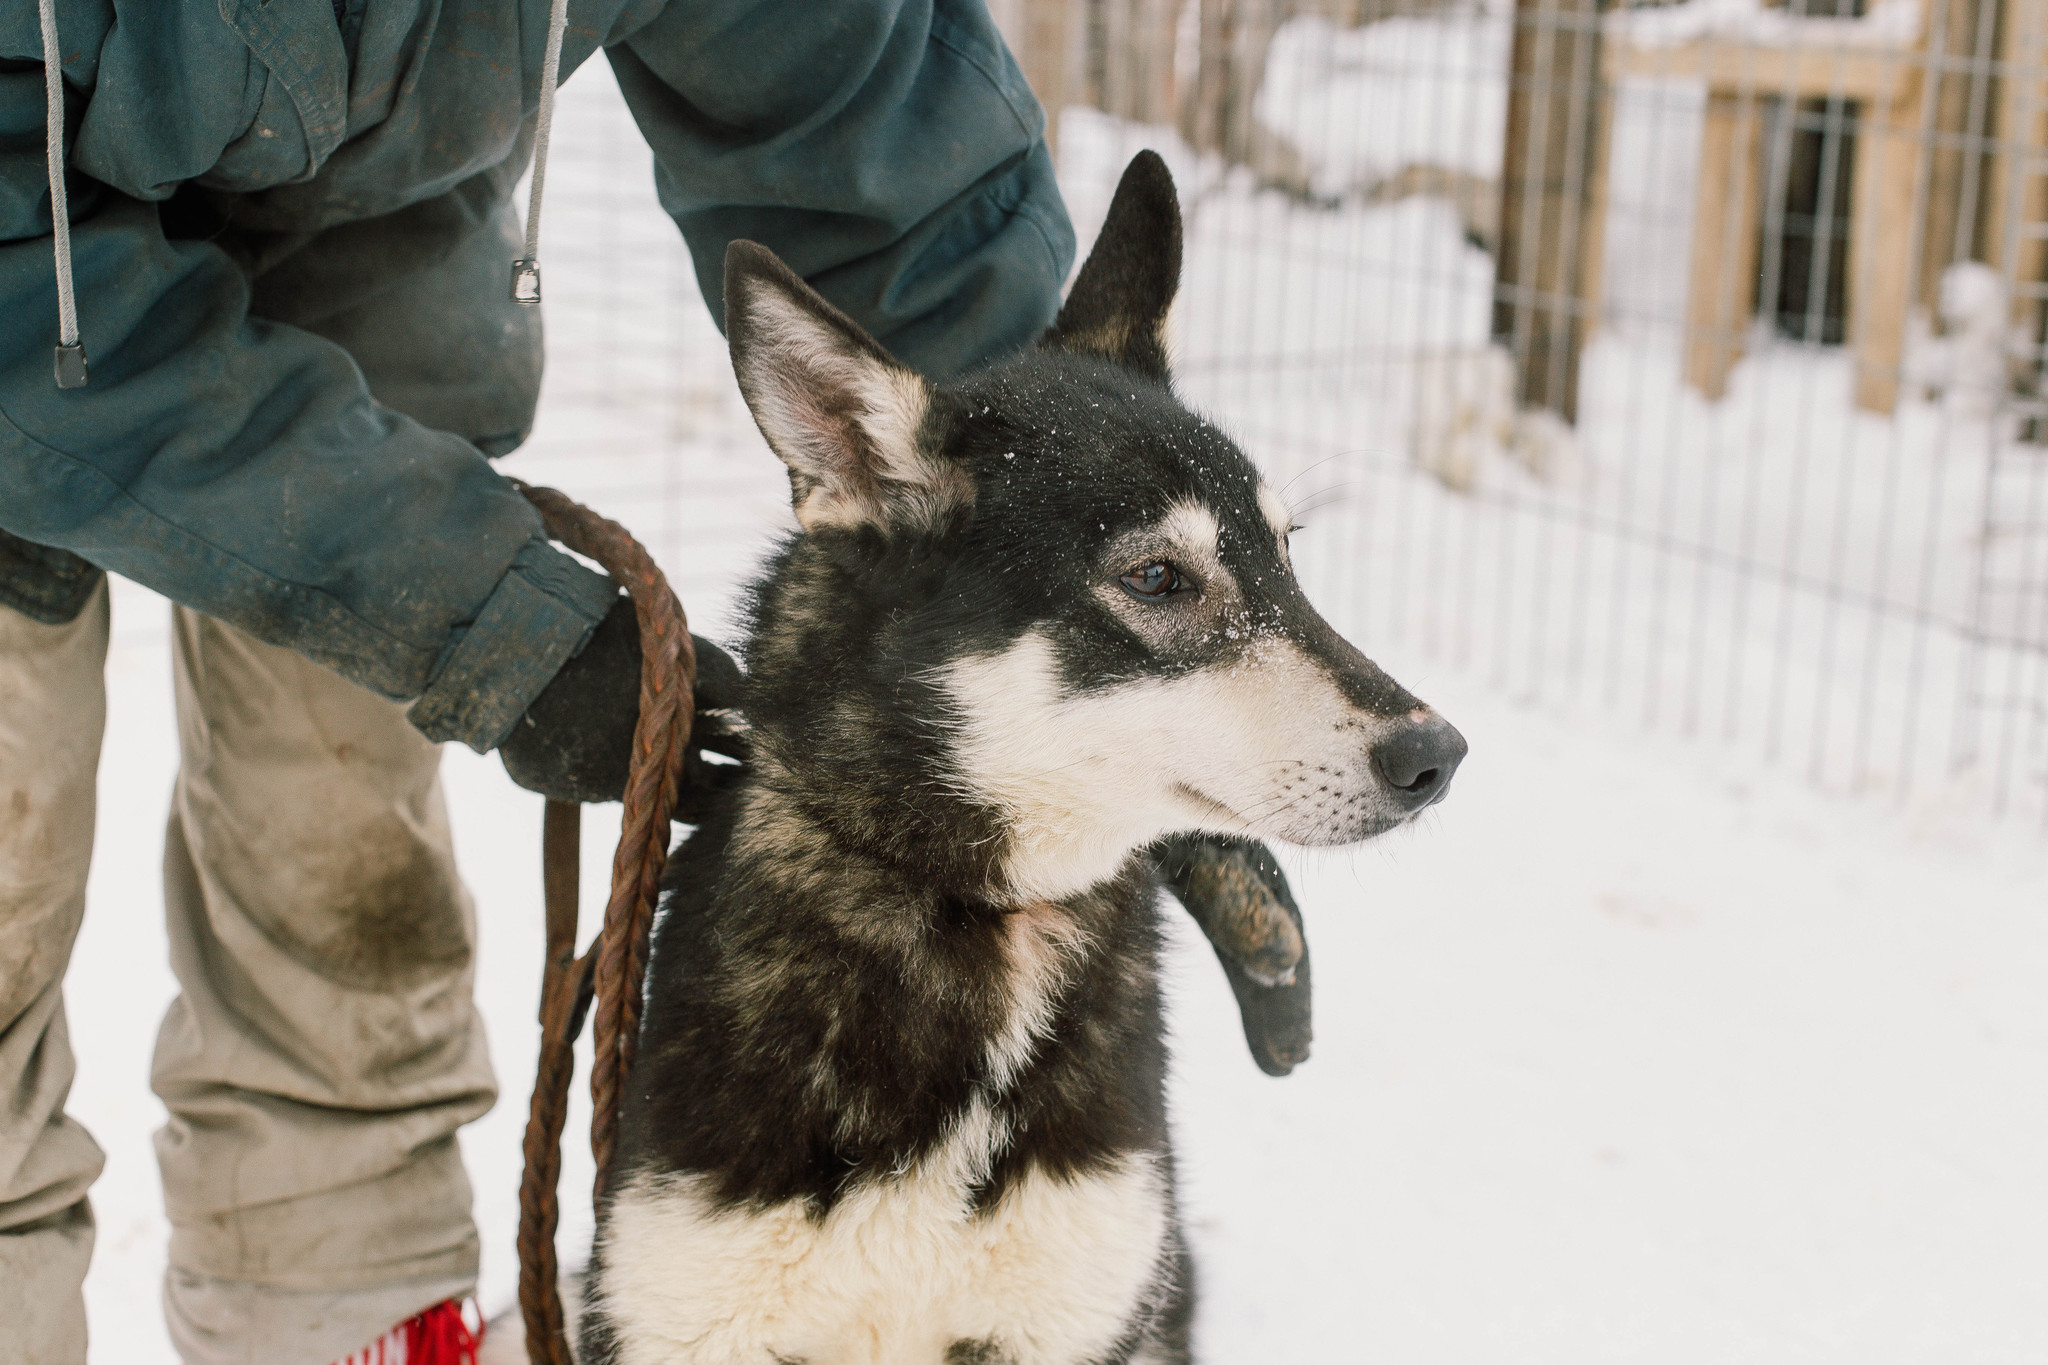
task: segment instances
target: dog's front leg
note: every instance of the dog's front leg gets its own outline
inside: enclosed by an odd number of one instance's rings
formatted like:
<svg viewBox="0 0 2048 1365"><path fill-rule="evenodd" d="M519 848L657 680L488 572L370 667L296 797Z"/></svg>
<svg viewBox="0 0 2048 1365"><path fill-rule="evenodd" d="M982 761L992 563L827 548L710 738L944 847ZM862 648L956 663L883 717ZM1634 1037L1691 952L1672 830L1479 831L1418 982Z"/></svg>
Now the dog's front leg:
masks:
<svg viewBox="0 0 2048 1365"><path fill-rule="evenodd" d="M1310 964L1302 917L1284 875L1270 851L1259 841L1203 834L1173 836L1157 846L1160 878L1201 927L1219 957L1239 1005L1243 1027L1254 1060L1267 1075L1284 1076L1309 1055L1312 1038Z"/></svg>

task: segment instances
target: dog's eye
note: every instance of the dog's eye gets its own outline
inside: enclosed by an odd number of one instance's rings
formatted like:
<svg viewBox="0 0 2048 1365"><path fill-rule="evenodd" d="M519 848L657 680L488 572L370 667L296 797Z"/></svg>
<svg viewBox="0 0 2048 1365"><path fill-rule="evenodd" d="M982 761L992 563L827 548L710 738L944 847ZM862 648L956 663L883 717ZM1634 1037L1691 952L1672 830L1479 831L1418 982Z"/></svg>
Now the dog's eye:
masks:
<svg viewBox="0 0 2048 1365"><path fill-rule="evenodd" d="M1136 598L1147 601L1159 601L1186 590L1191 586L1175 565L1165 561L1156 561L1135 568L1121 576L1119 581L1124 590Z"/></svg>

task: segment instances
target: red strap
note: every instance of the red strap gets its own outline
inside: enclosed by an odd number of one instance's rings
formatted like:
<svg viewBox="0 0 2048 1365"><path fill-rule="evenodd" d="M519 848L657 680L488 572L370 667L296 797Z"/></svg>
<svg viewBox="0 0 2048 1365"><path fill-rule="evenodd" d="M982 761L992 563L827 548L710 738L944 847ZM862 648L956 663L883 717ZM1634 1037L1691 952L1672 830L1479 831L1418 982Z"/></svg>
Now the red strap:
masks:
<svg viewBox="0 0 2048 1365"><path fill-rule="evenodd" d="M387 1332L371 1344L339 1361L335 1365L476 1365L485 1327L479 1310L477 1328L471 1330L460 1302L449 1300L428 1309Z"/></svg>
<svg viewBox="0 0 2048 1365"><path fill-rule="evenodd" d="M473 1332L465 1319L461 1304L451 1300L435 1306L407 1321L402 1327L405 1343L405 1365L476 1365L483 1334L481 1314L477 1329Z"/></svg>

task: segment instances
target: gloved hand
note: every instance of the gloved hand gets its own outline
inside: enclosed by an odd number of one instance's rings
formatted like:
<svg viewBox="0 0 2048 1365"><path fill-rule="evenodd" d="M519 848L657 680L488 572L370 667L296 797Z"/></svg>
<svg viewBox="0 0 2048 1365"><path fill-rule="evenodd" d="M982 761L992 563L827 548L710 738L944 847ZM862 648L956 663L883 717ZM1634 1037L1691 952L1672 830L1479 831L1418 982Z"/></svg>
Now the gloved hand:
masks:
<svg viewBox="0 0 2048 1365"><path fill-rule="evenodd" d="M565 663L498 748L507 772L519 785L554 799L588 803L621 801L628 780L633 732L638 718L641 651L637 621L630 599L621 595L580 652ZM743 726L738 719L744 678L736 662L719 647L693 634L698 669L694 694L697 712L677 818L685 820L698 804L693 787L723 785L718 779L740 772L738 765L715 766L699 762L699 751L707 749L743 760L746 754Z"/></svg>

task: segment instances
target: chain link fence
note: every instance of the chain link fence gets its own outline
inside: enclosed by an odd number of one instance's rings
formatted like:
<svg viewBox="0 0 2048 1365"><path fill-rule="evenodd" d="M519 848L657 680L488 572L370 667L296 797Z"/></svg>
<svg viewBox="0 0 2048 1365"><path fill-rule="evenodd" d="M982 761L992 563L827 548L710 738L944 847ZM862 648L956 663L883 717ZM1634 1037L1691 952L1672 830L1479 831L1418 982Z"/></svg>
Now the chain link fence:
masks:
<svg viewBox="0 0 2048 1365"><path fill-rule="evenodd" d="M1148 144L1168 155L1190 205L1188 279L1176 320L1182 386L1273 469L1300 507L1318 592L1371 651L1393 641L1481 670L1505 688L1752 747L1835 788L1951 792L2048 821L2048 0L1700 0L1625 8L1593 0L1007 0L996 12L1057 122L1061 176L1085 233L1129 152Z"/></svg>

